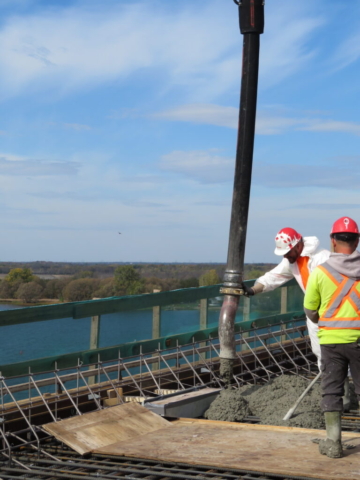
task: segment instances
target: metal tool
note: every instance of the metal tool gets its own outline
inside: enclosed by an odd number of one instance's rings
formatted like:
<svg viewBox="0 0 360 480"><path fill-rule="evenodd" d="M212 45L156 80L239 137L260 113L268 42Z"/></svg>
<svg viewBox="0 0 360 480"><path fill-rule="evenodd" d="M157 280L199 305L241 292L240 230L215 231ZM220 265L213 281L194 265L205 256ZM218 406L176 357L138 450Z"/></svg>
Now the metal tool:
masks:
<svg viewBox="0 0 360 480"><path fill-rule="evenodd" d="M293 406L290 409L284 417L283 420L288 420L292 417L295 412L295 411L303 399L316 382L317 382L321 375L320 371L317 375L311 382L300 396Z"/></svg>

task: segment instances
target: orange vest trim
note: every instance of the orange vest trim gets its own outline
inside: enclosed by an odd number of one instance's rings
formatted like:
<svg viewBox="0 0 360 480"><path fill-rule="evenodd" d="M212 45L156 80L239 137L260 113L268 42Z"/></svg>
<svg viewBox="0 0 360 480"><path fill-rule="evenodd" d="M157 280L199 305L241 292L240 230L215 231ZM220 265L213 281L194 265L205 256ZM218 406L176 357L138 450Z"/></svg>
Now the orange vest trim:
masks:
<svg viewBox="0 0 360 480"><path fill-rule="evenodd" d="M329 330L346 329L360 330L360 295L357 289L360 283L360 280L353 280L338 272L325 264L318 267L323 271L334 284L336 288L328 305L319 320L319 329ZM347 317L335 317L345 302L349 302L353 308L357 315L355 318ZM336 273L337 279L333 278Z"/></svg>
<svg viewBox="0 0 360 480"><path fill-rule="evenodd" d="M322 329L320 330L338 330L342 328L337 327L332 327L324 326L320 326L322 327L318 327ZM347 325L346 329L356 330L360 330L360 327L348 326Z"/></svg>
<svg viewBox="0 0 360 480"><path fill-rule="evenodd" d="M328 311L333 305L337 300L338 298L339 293L340 293L347 282L347 278L344 278L344 279L338 286L336 290L333 295L332 299L328 305L326 311ZM333 315L334 317L338 313L345 300L345 297L344 297L336 309L334 310Z"/></svg>
<svg viewBox="0 0 360 480"><path fill-rule="evenodd" d="M323 273L327 275L330 280L337 286L339 286L341 282L337 281L331 274L328 270L321 265L320 265L316 268L319 268ZM344 276L340 274L343 279L344 277Z"/></svg>
<svg viewBox="0 0 360 480"><path fill-rule="evenodd" d="M298 262L297 263L301 278L305 289L306 289L307 284L309 276L309 271L308 267L309 257L307 256L299 256L296 262Z"/></svg>

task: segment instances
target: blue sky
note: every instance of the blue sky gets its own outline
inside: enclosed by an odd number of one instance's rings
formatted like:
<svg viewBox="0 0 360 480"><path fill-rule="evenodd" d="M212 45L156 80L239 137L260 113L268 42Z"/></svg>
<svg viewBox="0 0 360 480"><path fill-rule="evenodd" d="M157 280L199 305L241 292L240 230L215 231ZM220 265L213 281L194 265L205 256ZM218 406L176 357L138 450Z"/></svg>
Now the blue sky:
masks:
<svg viewBox="0 0 360 480"><path fill-rule="evenodd" d="M238 30L237 8L232 0L60 0L0 0L0 150L1 260L6 261L44 260L61 261L226 262L235 154L239 98L242 38ZM267 0L265 7L265 31L261 38L259 90L253 174L246 253L246 262L275 262L274 237L279 228L291 226L305 235L317 235L325 248L329 245L328 235L332 222L340 216L349 216L360 222L359 194L360 126L359 101L360 80L360 0L345 3L333 0Z"/></svg>

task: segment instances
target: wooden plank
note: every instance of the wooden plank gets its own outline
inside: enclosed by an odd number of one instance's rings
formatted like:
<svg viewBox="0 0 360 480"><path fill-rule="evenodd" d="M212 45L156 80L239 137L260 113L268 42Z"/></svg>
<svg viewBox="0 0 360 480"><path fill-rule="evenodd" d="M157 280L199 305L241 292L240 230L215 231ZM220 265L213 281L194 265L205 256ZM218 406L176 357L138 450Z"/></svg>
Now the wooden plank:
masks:
<svg viewBox="0 0 360 480"><path fill-rule="evenodd" d="M127 442L134 438L159 429L165 430L166 428L173 427L171 423L136 403L130 403L74 417L64 420L44 425L43 428L48 432L80 454L85 454L97 448L108 448L112 443L121 442Z"/></svg>
<svg viewBox="0 0 360 480"><path fill-rule="evenodd" d="M298 476L328 480L360 480L360 436L350 432L343 435L343 439L357 446L344 452L344 458L334 460L319 454L318 445L311 442L313 438L326 437L325 431L279 427L238 424L230 424L226 422L191 421L174 422L174 428L158 430L132 439L128 442L117 442L105 448L96 449L94 452L111 455L122 455L132 457L175 462L183 462L196 465L206 465L227 468L233 468L277 474L291 477Z"/></svg>
<svg viewBox="0 0 360 480"><path fill-rule="evenodd" d="M175 419L174 424L204 424L208 425L212 424L216 426L223 426L227 428L239 429L243 429L254 428L257 430L263 430L276 431L288 433L290 432L295 434L298 433L310 433L313 437L317 437L326 432L324 430L314 429L308 429L296 427L279 426L258 424L251 424L243 423L201 419L184 418L180 418L176 420ZM360 433L350 432L342 432L343 439L360 438Z"/></svg>
<svg viewBox="0 0 360 480"><path fill-rule="evenodd" d="M119 387L121 388L111 389L107 390L107 394L108 398L118 398L118 396L122 397L123 395L123 388Z"/></svg>

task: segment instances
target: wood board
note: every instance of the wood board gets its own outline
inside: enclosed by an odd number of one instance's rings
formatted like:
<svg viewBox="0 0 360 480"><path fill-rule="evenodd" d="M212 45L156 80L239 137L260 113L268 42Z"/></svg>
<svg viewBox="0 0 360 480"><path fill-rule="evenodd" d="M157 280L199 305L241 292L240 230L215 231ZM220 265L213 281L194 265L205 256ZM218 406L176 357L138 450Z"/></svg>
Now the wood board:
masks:
<svg viewBox="0 0 360 480"><path fill-rule="evenodd" d="M58 439L79 453L84 454L92 451L97 448L108 448L112 443L123 442L127 442L136 437L154 431L162 429L162 431L173 426L171 423L136 403L128 403L99 411L93 412L44 425L43 428Z"/></svg>
<svg viewBox="0 0 360 480"><path fill-rule="evenodd" d="M318 445L311 442L313 438L325 438L325 431L283 427L275 427L263 425L235 424L227 422L213 422L201 420L182 420L173 422L174 428L157 430L134 438L128 442L119 442L93 451L98 453L186 463L239 469L294 476L300 476L330 480L360 480L360 434L343 433L343 441L356 445L354 449L345 451L345 457L340 459L331 459L318 453Z"/></svg>

